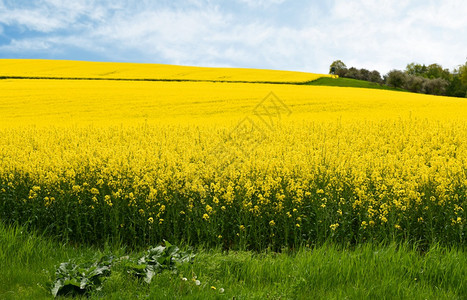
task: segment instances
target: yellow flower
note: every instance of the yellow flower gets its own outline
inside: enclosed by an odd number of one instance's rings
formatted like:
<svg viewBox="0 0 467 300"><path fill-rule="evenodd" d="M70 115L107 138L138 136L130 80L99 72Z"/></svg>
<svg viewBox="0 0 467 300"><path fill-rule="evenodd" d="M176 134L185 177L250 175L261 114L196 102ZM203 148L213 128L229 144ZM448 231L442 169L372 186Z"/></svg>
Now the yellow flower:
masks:
<svg viewBox="0 0 467 300"><path fill-rule="evenodd" d="M98 195L99 194L99 190L97 188L93 188L89 191L94 195Z"/></svg>
<svg viewBox="0 0 467 300"><path fill-rule="evenodd" d="M368 225L366 221L362 221L361 226L365 228L368 226L366 225Z"/></svg>
<svg viewBox="0 0 467 300"><path fill-rule="evenodd" d="M242 232L243 231L245 230L245 226L244 225L240 225L239 228Z"/></svg>
<svg viewBox="0 0 467 300"><path fill-rule="evenodd" d="M395 224L395 228L399 230L401 229L401 226L397 224Z"/></svg>
<svg viewBox="0 0 467 300"><path fill-rule="evenodd" d="M336 224L331 224L330 227L334 232L339 226L339 223L334 223Z"/></svg>
<svg viewBox="0 0 467 300"><path fill-rule="evenodd" d="M153 224L154 220L153 217L149 217L148 220L149 223L152 224Z"/></svg>
<svg viewBox="0 0 467 300"><path fill-rule="evenodd" d="M270 226L274 226L277 224L273 221L275 220L271 220L269 223Z"/></svg>
<svg viewBox="0 0 467 300"><path fill-rule="evenodd" d="M208 220L209 219L209 215L205 213L205 215L204 213L202 217L204 220Z"/></svg>

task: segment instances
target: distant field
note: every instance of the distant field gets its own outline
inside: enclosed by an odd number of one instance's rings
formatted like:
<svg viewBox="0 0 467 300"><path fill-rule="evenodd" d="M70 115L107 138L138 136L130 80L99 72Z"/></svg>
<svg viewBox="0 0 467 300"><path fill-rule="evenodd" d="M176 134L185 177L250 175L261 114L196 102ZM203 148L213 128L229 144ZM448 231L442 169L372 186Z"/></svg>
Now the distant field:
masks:
<svg viewBox="0 0 467 300"><path fill-rule="evenodd" d="M247 82L298 83L308 82L321 77L326 77L330 75L286 71L282 71L255 69L223 68L211 68L201 67L179 66L155 64L118 63L96 62L70 61L49 60L7 59L0 59L0 77L25 77L36 78L40 77L55 78L77 78L141 80L199 81Z"/></svg>
<svg viewBox="0 0 467 300"><path fill-rule="evenodd" d="M290 116L280 105L269 100L267 104L274 114L278 109L282 109L281 119L283 124L294 122L333 122L337 120L352 120L367 121L390 120L409 117L428 118L435 120L464 120L467 113L466 101L462 99L378 90L321 86L196 82L153 82L70 80L26 80L6 79L0 80L1 106L0 127L13 127L29 125L59 126L70 125L83 126L92 124L97 125L133 125L145 122L151 124L185 124L208 125L212 123L227 125L234 125L244 118L252 115L255 108L271 91L290 109Z"/></svg>
<svg viewBox="0 0 467 300"><path fill-rule="evenodd" d="M277 249L304 245L409 242L425 247L437 243L460 246L466 244L467 174L467 102L462 99L361 88L281 84L201 82L152 82L140 81L3 79L0 84L0 219L25 224L63 240L100 245L109 240L120 240L129 245L145 245L163 240L230 249ZM55 64L39 60L34 74L61 74L66 77L82 75L121 76L125 73L107 75L93 63L61 62L63 68L55 68ZM172 78L179 76L183 67L157 66L136 65L124 75L151 78L157 73ZM235 78L223 69L210 69L208 73L186 73L186 78ZM11 61L10 70L24 76L31 74L24 61ZM263 71L265 75L255 73L251 80L268 81L281 78L275 71ZM291 73L291 81L308 80L311 75ZM231 70L238 80L249 78L243 70ZM124 65L108 64L110 71Z"/></svg>

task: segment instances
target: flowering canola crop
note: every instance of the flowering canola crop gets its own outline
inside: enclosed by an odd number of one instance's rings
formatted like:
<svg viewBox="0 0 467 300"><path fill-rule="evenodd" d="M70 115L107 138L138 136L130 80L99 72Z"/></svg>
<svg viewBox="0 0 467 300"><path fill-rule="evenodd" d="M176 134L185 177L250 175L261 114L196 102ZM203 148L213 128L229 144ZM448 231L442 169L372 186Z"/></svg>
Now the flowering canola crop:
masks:
<svg viewBox="0 0 467 300"><path fill-rule="evenodd" d="M7 77L29 77L74 78L117 79L154 80L208 81L273 82L292 82L296 83L301 82L308 82L328 75L300 72L256 69L224 68L212 68L202 67L180 66L157 64L118 63L98 62L71 61L49 60L13 59L0 59L0 76Z"/></svg>
<svg viewBox="0 0 467 300"><path fill-rule="evenodd" d="M100 243L110 239L121 239L127 243L140 245L165 239L193 244L220 245L229 248L244 247L255 249L322 243L326 241L358 243L368 241L409 241L421 243L466 244L467 174L467 101L460 99L379 90L280 84L197 82L153 82L74 80L26 80L0 79L0 216L4 221L25 223L59 237L80 242Z"/></svg>

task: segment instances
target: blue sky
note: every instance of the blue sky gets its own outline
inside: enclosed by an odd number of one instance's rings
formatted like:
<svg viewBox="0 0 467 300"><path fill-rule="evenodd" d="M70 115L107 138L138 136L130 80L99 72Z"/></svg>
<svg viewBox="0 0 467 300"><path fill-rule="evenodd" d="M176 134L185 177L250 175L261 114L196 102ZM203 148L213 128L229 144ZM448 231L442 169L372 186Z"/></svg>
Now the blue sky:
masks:
<svg viewBox="0 0 467 300"><path fill-rule="evenodd" d="M82 0L39 0L35 1L17 0L0 0L0 58L35 58L156 63L207 66L219 66L295 70L322 73L327 73L329 64L334 60L341 59L349 66L379 70L383 74L392 69L404 69L407 63L416 62L428 64L435 62L451 69L467 61L467 3L463 0L430 1L346 0L315 1L293 0L238 0L222 1L204 0L154 1L102 0L98 1Z"/></svg>

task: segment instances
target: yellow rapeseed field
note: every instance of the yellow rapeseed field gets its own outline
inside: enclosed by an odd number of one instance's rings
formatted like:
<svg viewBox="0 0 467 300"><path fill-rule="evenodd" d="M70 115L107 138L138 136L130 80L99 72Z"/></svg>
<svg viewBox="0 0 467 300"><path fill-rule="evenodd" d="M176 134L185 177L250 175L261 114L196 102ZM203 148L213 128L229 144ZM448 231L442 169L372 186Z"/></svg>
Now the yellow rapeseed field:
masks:
<svg viewBox="0 0 467 300"><path fill-rule="evenodd" d="M24 223L66 239L95 243L116 239L139 245L164 239L192 244L219 245L229 248L244 247L259 249L326 242L355 243L367 241L408 241L426 244L437 242L449 244L466 244L467 174L467 100L380 90L284 84L197 82L2 79L0 85L0 217L7 221ZM214 79L225 76L221 68L205 72ZM74 70L87 77L86 68L73 61ZM165 66L174 75L179 68ZM44 66L43 73L52 72Z"/></svg>
<svg viewBox="0 0 467 300"><path fill-rule="evenodd" d="M253 69L227 68L213 68L169 65L159 64L112 63L100 62L69 61L49 60L14 59L0 59L0 76L9 77L42 77L65 78L86 78L117 79L180 80L217 81L276 82L308 82L327 75L299 72Z"/></svg>

